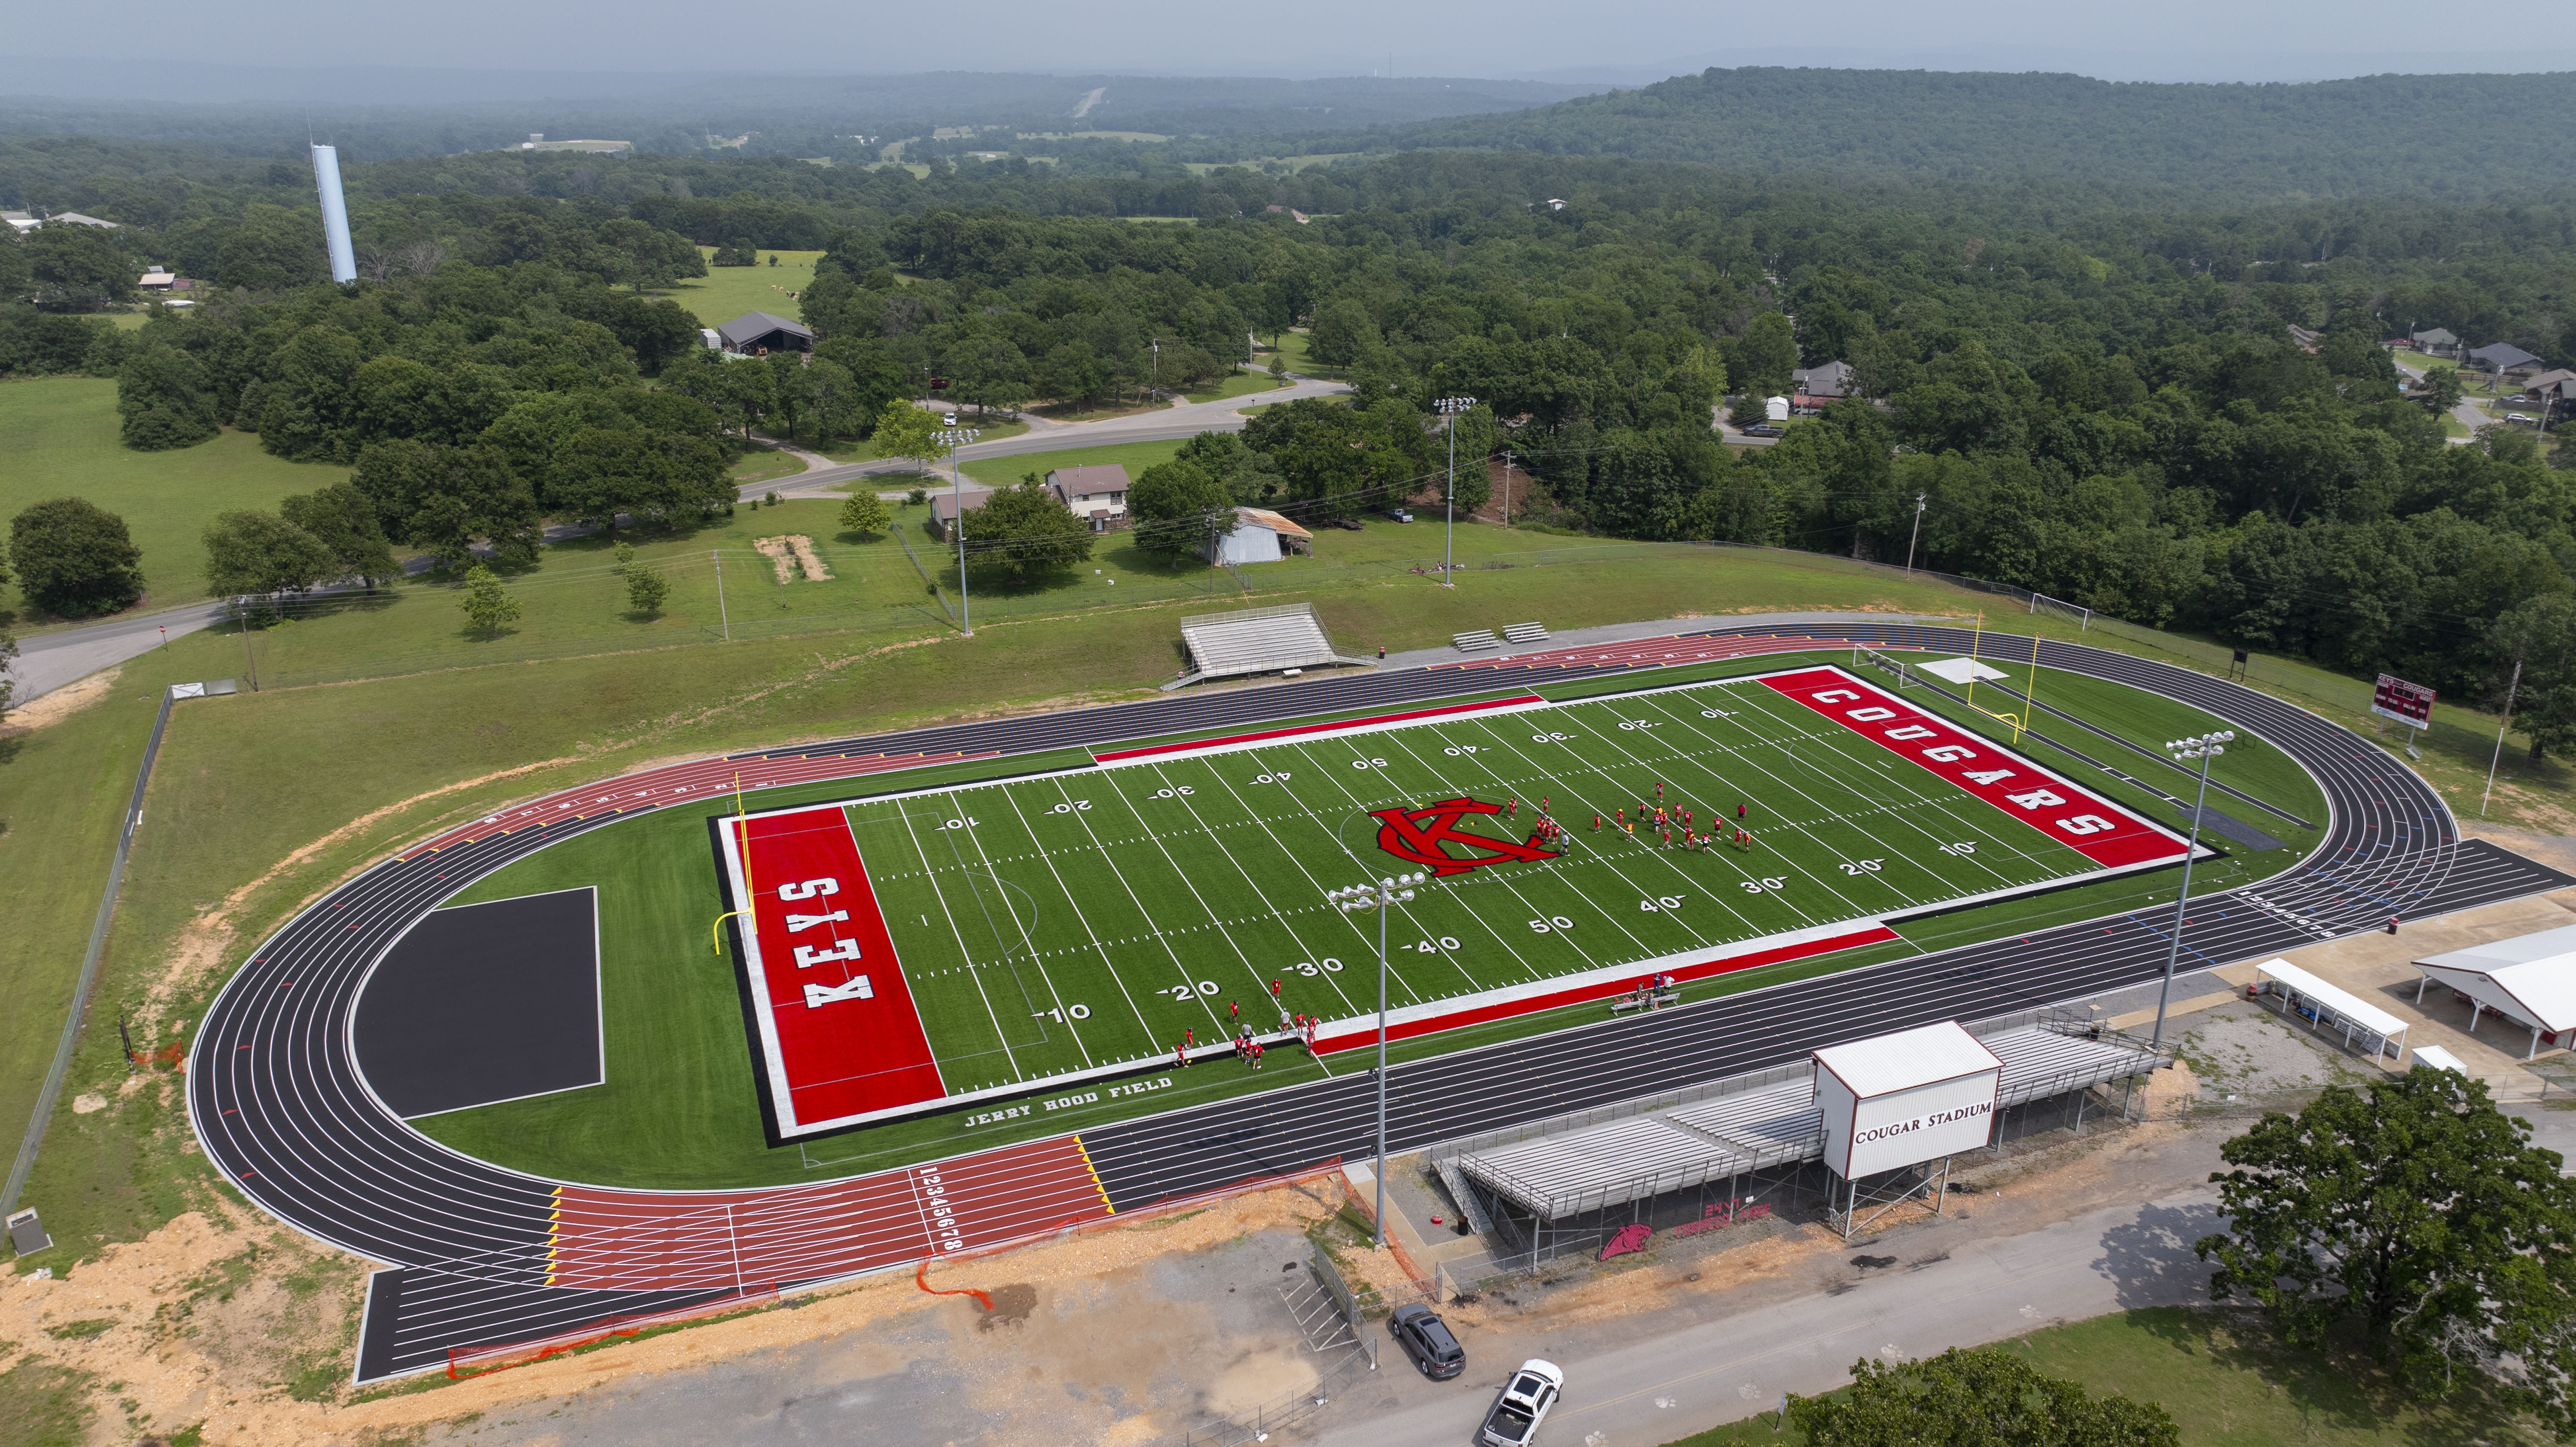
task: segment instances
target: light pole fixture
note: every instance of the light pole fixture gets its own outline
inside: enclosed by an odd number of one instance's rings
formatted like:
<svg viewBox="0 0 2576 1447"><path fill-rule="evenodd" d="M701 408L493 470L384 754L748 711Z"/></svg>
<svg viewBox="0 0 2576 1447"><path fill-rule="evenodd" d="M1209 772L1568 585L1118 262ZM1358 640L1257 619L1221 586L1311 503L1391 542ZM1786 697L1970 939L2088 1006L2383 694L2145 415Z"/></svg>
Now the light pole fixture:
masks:
<svg viewBox="0 0 2576 1447"><path fill-rule="evenodd" d="M2168 742L2166 749L2178 765L2198 761L2199 779L2181 884L2163 977L2151 1046L2160 1046L2180 948L2193 866L2197 852L2197 838L2201 822L2211 761L2225 752L2224 746L2236 738L2232 730L2224 730Z"/></svg>
<svg viewBox="0 0 2576 1447"><path fill-rule="evenodd" d="M960 576L960 598L963 636L972 637L971 614L966 568L964 509L962 498L962 470L957 466L956 451L960 445L973 442L979 434L976 429L951 426L936 432L933 437L948 449L952 473L954 512L952 523L956 536Z"/></svg>
<svg viewBox="0 0 2576 1447"><path fill-rule="evenodd" d="M1419 872L1382 879L1374 884L1363 884L1326 892L1327 901L1349 914L1374 909L1379 913L1378 965L1377 1088L1376 1178L1376 1245L1383 1250L1386 1243L1385 1214L1385 1164L1387 1140L1387 910L1397 904L1412 902L1416 887L1429 877Z"/></svg>
<svg viewBox="0 0 2576 1447"><path fill-rule="evenodd" d="M1447 418L1448 442L1448 482L1446 490L1447 533L1444 550L1443 586L1454 586L1453 575L1454 563L1455 429L1458 418L1478 404L1476 398L1460 396L1438 399L1433 406Z"/></svg>

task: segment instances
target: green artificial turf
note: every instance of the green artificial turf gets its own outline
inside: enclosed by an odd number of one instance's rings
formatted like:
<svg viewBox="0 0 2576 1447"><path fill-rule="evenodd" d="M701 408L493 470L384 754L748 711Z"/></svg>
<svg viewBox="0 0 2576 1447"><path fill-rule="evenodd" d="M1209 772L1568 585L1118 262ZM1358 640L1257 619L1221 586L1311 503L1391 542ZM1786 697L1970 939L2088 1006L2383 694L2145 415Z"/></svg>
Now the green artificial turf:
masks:
<svg viewBox="0 0 2576 1447"><path fill-rule="evenodd" d="M1364 810L1458 795L1520 800L1523 831L1541 794L1576 834L1564 860L1503 866L1439 881L1391 922L1396 1008L1863 916L1919 910L1974 893L2078 879L2092 870L2076 853L1749 681L1613 696L1540 713L1450 719L1196 758L1087 769L1078 753L980 763L752 797L751 811L865 793L847 812L950 1093L1152 1069L1191 1028L1202 1042L1230 1033L1230 1003L1252 1008L1279 977L1287 1009L1335 1020L1372 1008L1373 932L1322 903L1321 892L1385 864ZM710 925L725 908L707 821L729 807L652 814L556 845L475 884L457 903L584 885L600 886L610 1066L605 1086L421 1120L429 1135L522 1170L618 1185L719 1186L811 1178L813 1159L859 1169L1276 1086L1346 1067L1281 1050L1258 1077L1220 1061L1177 1072L1173 1088L1123 1100L1085 1099L1014 1121L960 1110L776 1151L762 1140L732 961L715 955ZM2169 869L1932 914L1900 925L1904 941L1690 982L1684 999L1704 999L2172 898ZM1632 804L1658 780L1702 813L1749 801L1757 852L1668 853L1589 819ZM1397 1058L1419 1058L1599 1021L1596 1002L1400 1042ZM2171 727L2191 711L2103 684L2105 726ZM2305 845L2202 866L2210 888L2287 866ZM2144 812L2145 795L2048 758L2082 783ZM1818 662L1794 654L1711 667L1735 675ZM978 775L1073 772L978 785Z"/></svg>
<svg viewBox="0 0 2576 1447"><path fill-rule="evenodd" d="M0 382L0 522L37 502L69 494L81 497L122 518L141 553L150 607L172 606L206 597L202 530L221 512L237 509L272 510L288 495L316 490L347 478L347 468L286 462L261 451L256 436L229 431L196 447L145 453L121 445L114 380L56 376ZM0 584L0 613L25 608L16 587Z"/></svg>

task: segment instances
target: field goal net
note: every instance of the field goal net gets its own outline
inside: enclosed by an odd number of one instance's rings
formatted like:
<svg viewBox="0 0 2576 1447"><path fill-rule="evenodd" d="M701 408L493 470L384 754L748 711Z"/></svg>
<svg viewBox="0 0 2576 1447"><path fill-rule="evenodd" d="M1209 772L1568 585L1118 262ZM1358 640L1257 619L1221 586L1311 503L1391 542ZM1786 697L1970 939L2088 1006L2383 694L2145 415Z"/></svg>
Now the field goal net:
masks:
<svg viewBox="0 0 2576 1447"><path fill-rule="evenodd" d="M1874 669L1893 676L1897 688L1913 686L1919 682L1903 659L1865 646L1855 646L1851 662L1855 670Z"/></svg>

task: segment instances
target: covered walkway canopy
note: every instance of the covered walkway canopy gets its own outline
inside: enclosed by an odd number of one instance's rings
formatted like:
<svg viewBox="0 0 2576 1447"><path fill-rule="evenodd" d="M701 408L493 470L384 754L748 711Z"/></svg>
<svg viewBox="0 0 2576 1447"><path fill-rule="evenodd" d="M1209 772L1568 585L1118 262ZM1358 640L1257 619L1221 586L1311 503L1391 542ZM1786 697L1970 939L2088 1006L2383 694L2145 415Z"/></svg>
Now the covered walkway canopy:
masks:
<svg viewBox="0 0 2576 1447"><path fill-rule="evenodd" d="M2474 1033L2480 1013L2493 1011L2532 1032L2528 1059L2576 1028L2576 927L2566 927L2495 941L2413 961L2422 974L2416 999L2421 1002L2426 985L2439 981L2467 998L2471 1005L2470 1032Z"/></svg>
<svg viewBox="0 0 2576 1447"><path fill-rule="evenodd" d="M2348 1049L2366 1040L2377 1059L2393 1050L2401 1061L2404 1057L2407 1022L2278 957L2256 965L2256 984L2260 994L2280 999L2284 1013L2294 1013L2308 1020L2316 1032L2338 1031Z"/></svg>

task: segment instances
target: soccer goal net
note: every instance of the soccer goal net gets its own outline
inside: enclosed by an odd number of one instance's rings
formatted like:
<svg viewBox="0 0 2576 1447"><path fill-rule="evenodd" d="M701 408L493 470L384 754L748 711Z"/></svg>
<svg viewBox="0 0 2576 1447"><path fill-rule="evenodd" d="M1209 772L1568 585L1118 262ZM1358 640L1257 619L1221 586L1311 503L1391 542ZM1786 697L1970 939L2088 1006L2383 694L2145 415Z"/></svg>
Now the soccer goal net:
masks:
<svg viewBox="0 0 2576 1447"><path fill-rule="evenodd" d="M1873 668L1893 676L1898 688L1912 686L1918 682L1903 659L1863 646L1854 648L1852 662L1855 669Z"/></svg>
<svg viewBox="0 0 2576 1447"><path fill-rule="evenodd" d="M2078 622L2080 631L2088 631L2092 612L2084 607L2039 594L2032 594L2030 612L2037 614L2047 614Z"/></svg>

